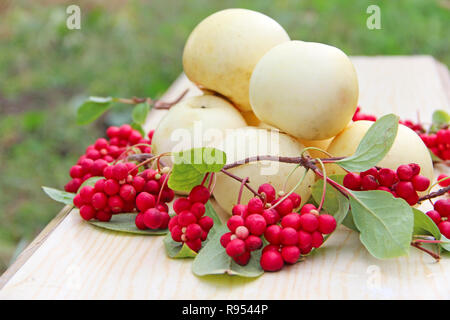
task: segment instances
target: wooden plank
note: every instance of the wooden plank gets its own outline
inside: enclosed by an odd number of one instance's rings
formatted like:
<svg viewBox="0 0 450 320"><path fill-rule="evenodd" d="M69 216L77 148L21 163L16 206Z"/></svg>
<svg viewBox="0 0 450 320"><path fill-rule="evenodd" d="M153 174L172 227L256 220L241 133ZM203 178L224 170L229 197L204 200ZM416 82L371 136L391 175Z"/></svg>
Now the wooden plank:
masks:
<svg viewBox="0 0 450 320"><path fill-rule="evenodd" d="M60 216L48 226L11 268L0 279L0 283L6 283L0 293L0 299L27 298L57 299L66 298L108 299L127 298L150 299L181 299L187 297L197 299L267 299L358 298L388 299L393 298L450 299L450 260L445 258L438 264L429 257L412 248L409 257L380 261L370 256L360 243L357 235L342 227L330 239L326 246L304 261L277 273L269 273L257 279L243 279L235 277L213 276L198 278L191 273L189 260L173 260L166 258L161 237L146 237L122 234L100 230L82 221L75 209L74 210L64 218ZM448 70L429 56L413 57L352 57L360 82L360 103L365 111L377 114L391 112L414 119L418 109L423 120L428 121L435 108L449 109ZM181 75L163 98L169 101L175 98L187 87L193 87L185 77ZM149 118L148 126L153 128L166 111L153 110ZM448 171L447 167L437 167L437 172ZM188 95L199 94L199 90L194 88Z"/></svg>

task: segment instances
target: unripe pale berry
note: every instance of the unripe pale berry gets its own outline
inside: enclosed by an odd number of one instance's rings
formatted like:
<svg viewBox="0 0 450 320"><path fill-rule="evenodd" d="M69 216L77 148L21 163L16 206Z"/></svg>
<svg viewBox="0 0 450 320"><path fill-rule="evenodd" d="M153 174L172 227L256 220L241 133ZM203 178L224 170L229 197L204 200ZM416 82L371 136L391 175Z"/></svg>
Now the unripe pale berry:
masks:
<svg viewBox="0 0 450 320"><path fill-rule="evenodd" d="M175 200L173 204L173 208L175 212L176 213L178 214L186 210L189 210L191 206L191 205L190 201L186 198L184 198L182 197Z"/></svg>
<svg viewBox="0 0 450 320"><path fill-rule="evenodd" d="M302 215L308 213L312 210L317 210L316 206L312 204L306 204L301 208L300 213Z"/></svg>
<svg viewBox="0 0 450 320"><path fill-rule="evenodd" d="M363 190L375 190L377 189L379 185L375 177L371 175L365 175L361 180L361 186Z"/></svg>
<svg viewBox="0 0 450 320"><path fill-rule="evenodd" d="M233 260L238 264L243 266L247 265L251 257L251 254L248 250L241 255L237 257L234 257Z"/></svg>
<svg viewBox="0 0 450 320"><path fill-rule="evenodd" d="M280 270L284 265L284 261L282 256L280 252L274 250L270 250L265 252L261 255L260 264L261 266L264 271L272 271L272 272Z"/></svg>
<svg viewBox="0 0 450 320"><path fill-rule="evenodd" d="M112 179L109 179L105 181L104 186L104 191L107 195L111 196L116 194L118 193L120 189L120 185L119 184L116 180Z"/></svg>
<svg viewBox="0 0 450 320"><path fill-rule="evenodd" d="M197 220L194 214L193 214L189 211L182 211L178 216L178 222L181 227L185 227L189 225L197 222Z"/></svg>
<svg viewBox="0 0 450 320"><path fill-rule="evenodd" d="M266 228L267 224L265 220L261 215L257 214L250 214L245 220L245 226L249 229L250 233L257 236L261 236L264 232Z"/></svg>
<svg viewBox="0 0 450 320"><path fill-rule="evenodd" d="M361 187L361 178L359 174L357 173L350 172L344 176L343 183L344 187L345 187L352 190L359 190Z"/></svg>
<svg viewBox="0 0 450 320"><path fill-rule="evenodd" d="M232 213L233 215L242 216L244 219L247 215L247 206L242 204L236 204L232 209Z"/></svg>
<svg viewBox="0 0 450 320"><path fill-rule="evenodd" d="M433 220L433 222L437 225L439 224L441 220L441 216L438 211L434 210L431 210L427 212L426 211L426 215Z"/></svg>
<svg viewBox="0 0 450 320"><path fill-rule="evenodd" d="M409 181L412 179L413 175L413 169L408 165L400 165L397 169L397 175L400 180L405 181Z"/></svg>
<svg viewBox="0 0 450 320"><path fill-rule="evenodd" d="M434 204L434 209L440 213L441 217L449 217L450 215L450 199L438 199Z"/></svg>
<svg viewBox="0 0 450 320"><path fill-rule="evenodd" d="M443 221L439 223L438 227L442 235L444 235L446 238L450 239L450 221Z"/></svg>
<svg viewBox="0 0 450 320"><path fill-rule="evenodd" d="M94 196L95 191L94 187L87 185L88 186L84 186L80 191L80 193L79 193L82 199L85 203L90 203L92 199L93 194Z"/></svg>
<svg viewBox="0 0 450 320"><path fill-rule="evenodd" d="M250 235L244 240L246 247L246 248L248 251L252 251L260 249L262 247L263 243L260 237L258 237L254 235Z"/></svg>
<svg viewBox="0 0 450 320"><path fill-rule="evenodd" d="M264 236L266 240L270 243L275 245L279 245L280 243L280 236L282 229L280 226L276 225L271 225L269 226L268 226L264 233Z"/></svg>
<svg viewBox="0 0 450 320"><path fill-rule="evenodd" d="M416 191L422 191L420 192L427 190L430 184L430 180L426 177L421 175L415 175L412 179L411 181Z"/></svg>
<svg viewBox="0 0 450 320"><path fill-rule="evenodd" d="M241 225L236 228L234 232L237 237L238 238L243 240L247 239L249 235L249 231L245 226Z"/></svg>
<svg viewBox="0 0 450 320"><path fill-rule="evenodd" d="M334 217L330 215L326 214L325 214L318 216L318 223L319 221L318 230L323 234L329 234L333 232L336 229L337 223Z"/></svg>
<svg viewBox="0 0 450 320"><path fill-rule="evenodd" d="M210 193L207 188L201 185L197 185L199 186L194 187L189 194L189 201L190 199L191 203L200 202L204 204L208 201L210 197Z"/></svg>
<svg viewBox="0 0 450 320"><path fill-rule="evenodd" d="M382 186L390 188L398 179L395 171L391 169L387 168L381 168L378 174L378 180L379 182Z"/></svg>
<svg viewBox="0 0 450 320"><path fill-rule="evenodd" d="M237 257L241 255L245 252L245 243L243 240L239 239L234 239L229 242L226 247L226 253L231 257Z"/></svg>
<svg viewBox="0 0 450 320"><path fill-rule="evenodd" d="M308 213L300 216L300 227L304 230L308 232L312 232L316 231L319 226L319 221L317 217L314 214Z"/></svg>
<svg viewBox="0 0 450 320"><path fill-rule="evenodd" d="M197 203L193 203L190 209L190 210L197 218L201 218L204 214L206 210L205 206L204 204L200 202L195 202Z"/></svg>
<svg viewBox="0 0 450 320"><path fill-rule="evenodd" d="M208 216L202 216L198 221L198 223L204 231L208 232L213 226L214 222L212 218Z"/></svg>
<svg viewBox="0 0 450 320"><path fill-rule="evenodd" d="M293 264L297 262L300 256L300 249L296 246L286 246L281 249L281 254L284 261L285 262L289 264Z"/></svg>
<svg viewBox="0 0 450 320"><path fill-rule="evenodd" d="M300 220L300 215L296 213L290 213L282 218L281 223L281 224L284 228L289 227L291 227L297 230L300 228L301 218Z"/></svg>
<svg viewBox="0 0 450 320"><path fill-rule="evenodd" d="M156 201L154 196L153 195L146 192L141 192L136 198L136 205L137 209L141 212L143 212L150 208L153 208L155 205Z"/></svg>
<svg viewBox="0 0 450 320"><path fill-rule="evenodd" d="M323 244L324 240L322 233L318 231L314 231L311 236L312 240L311 244L314 248L318 248Z"/></svg>
<svg viewBox="0 0 450 320"><path fill-rule="evenodd" d="M97 192L92 196L92 200L91 202L93 207L98 210L106 207L108 201L108 197L102 192Z"/></svg>
<svg viewBox="0 0 450 320"><path fill-rule="evenodd" d="M280 220L280 216L276 210L274 209L265 209L262 214L262 215L266 221L267 225L271 225L275 224Z"/></svg>
<svg viewBox="0 0 450 320"><path fill-rule="evenodd" d="M185 233L188 240L195 240L200 238L202 234L202 229L200 226L200 225L193 223L195 224L191 224L186 227L186 231Z"/></svg>
<svg viewBox="0 0 450 320"><path fill-rule="evenodd" d="M114 195L116 196L111 196L108 200L108 205L113 213L121 213L124 207L124 202L120 196Z"/></svg>
<svg viewBox="0 0 450 320"><path fill-rule="evenodd" d="M264 193L266 197L266 201L270 203L271 202L276 199L276 193L275 189L272 185L268 183L263 183L265 184L260 185L258 189L258 193Z"/></svg>
<svg viewBox="0 0 450 320"><path fill-rule="evenodd" d="M312 235L309 233L302 230L301 229L298 233L298 245L302 252L303 254L303 250L307 250L307 248L312 247Z"/></svg>
<svg viewBox="0 0 450 320"><path fill-rule="evenodd" d="M250 199L247 206L247 210L249 214L260 214L262 213L264 209L264 205L261 199L257 197L253 197L255 198Z"/></svg>
<svg viewBox="0 0 450 320"><path fill-rule="evenodd" d="M79 209L80 215L84 220L90 220L94 218L96 213L95 209L90 205L84 205Z"/></svg>
<svg viewBox="0 0 450 320"><path fill-rule="evenodd" d="M244 226L244 219L240 216L231 216L227 222L227 225L229 229L232 233L235 233L235 230L240 226Z"/></svg>
<svg viewBox="0 0 450 320"><path fill-rule="evenodd" d="M282 217L292 212L293 208L293 204L291 200L292 199L287 198L277 205L275 208L279 214ZM277 200L276 200L277 202L279 201Z"/></svg>
<svg viewBox="0 0 450 320"><path fill-rule="evenodd" d="M226 232L228 233L223 234L220 239L220 242L223 247L226 248L228 244L231 240L232 233L230 232Z"/></svg>

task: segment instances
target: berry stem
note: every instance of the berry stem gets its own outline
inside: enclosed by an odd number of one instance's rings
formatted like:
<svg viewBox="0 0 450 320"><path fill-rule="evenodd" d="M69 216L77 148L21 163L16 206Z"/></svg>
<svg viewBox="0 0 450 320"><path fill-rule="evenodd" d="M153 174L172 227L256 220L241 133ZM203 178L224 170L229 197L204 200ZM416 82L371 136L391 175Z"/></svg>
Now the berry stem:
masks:
<svg viewBox="0 0 450 320"><path fill-rule="evenodd" d="M249 179L249 177L246 177L242 180L238 196L237 203L238 204L240 204L243 191L243 189L245 185Z"/></svg>
<svg viewBox="0 0 450 320"><path fill-rule="evenodd" d="M274 204L269 208L272 209L273 209L279 205L277 204L279 204L289 197L301 184L305 178L308 172L309 168L306 168L306 169L302 177L299 181L292 189L291 191L286 194Z"/></svg>
<svg viewBox="0 0 450 320"><path fill-rule="evenodd" d="M324 183L323 184L323 188L321 200L318 208L317 210L320 214L320 210L321 212L325 200L326 192L326 184L327 176L325 167L323 163L320 159L317 159L321 166L322 170Z"/></svg>
<svg viewBox="0 0 450 320"><path fill-rule="evenodd" d="M221 171L221 172L234 179L242 183L243 179L222 168ZM248 180L247 182L243 184L247 187L246 188L256 196L257 196L262 200L264 200L263 196L256 191L248 184L249 182Z"/></svg>
<svg viewBox="0 0 450 320"><path fill-rule="evenodd" d="M414 242L412 242L411 245L412 246L428 254L434 258L435 260L439 261L440 259L440 255L433 252L425 248Z"/></svg>
<svg viewBox="0 0 450 320"><path fill-rule="evenodd" d="M169 102L165 102L160 100L154 100L149 97L145 98L141 98L135 97L131 98L113 98L114 103L115 102L120 102L120 103L136 105L137 104L146 102L150 105L153 104L154 108L157 109L169 109L174 105L183 99L189 90L190 89L187 89L182 92L180 96L173 101Z"/></svg>
<svg viewBox="0 0 450 320"><path fill-rule="evenodd" d="M201 184L203 187L208 178L209 174L209 172L207 172L204 176L202 181Z"/></svg>
<svg viewBox="0 0 450 320"><path fill-rule="evenodd" d="M163 191L166 185L172 171L172 167L167 174L164 180L162 185L161 186L157 199L156 204L159 204L160 203L160 199Z"/></svg>
<svg viewBox="0 0 450 320"><path fill-rule="evenodd" d="M118 161L122 160L122 159L128 152L133 151L134 151L134 149L141 146L150 147L152 146L149 144L145 144L141 143L143 144L137 144L127 147L119 156L113 163L113 164L117 164ZM128 157L127 158L128 160Z"/></svg>

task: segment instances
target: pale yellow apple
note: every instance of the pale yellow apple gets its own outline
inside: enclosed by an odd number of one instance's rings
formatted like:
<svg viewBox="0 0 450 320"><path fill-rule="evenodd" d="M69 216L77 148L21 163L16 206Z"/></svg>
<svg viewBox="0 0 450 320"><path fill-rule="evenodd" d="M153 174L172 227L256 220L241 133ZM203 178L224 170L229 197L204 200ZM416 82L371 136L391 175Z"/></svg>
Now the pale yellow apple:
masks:
<svg viewBox="0 0 450 320"><path fill-rule="evenodd" d="M433 179L433 165L431 157L427 148L419 136L414 131L403 125L399 124L397 136L390 150L382 160L378 164L378 166L396 170L399 165L413 163L419 164L421 168L420 174L425 176L432 181ZM348 156L354 154L361 140L370 127L375 122L362 120L356 121L351 124L342 132L335 137L329 146L327 151L335 157ZM326 165L327 174L345 174L345 171L336 165L330 165Z"/></svg>
<svg viewBox="0 0 450 320"><path fill-rule="evenodd" d="M155 130L152 140L152 153L156 155L168 152L175 152L200 147L208 146L213 146L223 139L226 130L244 127L247 125L244 119L239 112L234 106L224 99L213 95L205 95L187 98L172 107L163 118ZM172 165L171 159L164 157L165 164Z"/></svg>
<svg viewBox="0 0 450 320"><path fill-rule="evenodd" d="M212 14L199 23L191 33L186 43L183 54L183 63L184 71L189 79L195 83L204 87L215 91L227 97L242 111L250 111L249 94L249 82L253 69L260 58L270 49L276 45L291 40L285 30L273 19L261 13L245 9L227 9Z"/></svg>
<svg viewBox="0 0 450 320"><path fill-rule="evenodd" d="M219 148L226 152L228 164L241 160L251 156L261 155L286 156L300 156L304 146L295 139L278 131L274 131L253 127L247 127L229 131L222 142ZM284 163L268 161L258 161L249 163L230 169L230 172L242 178L249 177L251 186L256 190L262 183L271 183L277 191L282 190L287 177L291 171L295 168L295 164ZM241 183L219 172L213 194L220 207L230 214L233 207L237 202L240 185ZM303 204L307 201L311 193L310 187L314 182L314 173L310 171L307 174L303 182L295 191L301 195ZM291 176L286 185L286 192L294 188L305 172L305 168L299 167ZM242 203L247 203L249 199L254 195L245 188L242 199Z"/></svg>
<svg viewBox="0 0 450 320"><path fill-rule="evenodd" d="M254 69L250 82L250 102L255 115L262 121L296 137L307 140L324 140L333 137L345 128L351 119L357 107L358 95L358 83L355 69L346 54L339 49L325 44L299 41L290 41L278 45L266 53L260 60Z"/></svg>
<svg viewBox="0 0 450 320"><path fill-rule="evenodd" d="M327 151L327 150L333 139L334 138L330 138L325 140L310 140L298 139L300 138L296 139L301 142L305 147L314 147L322 150ZM328 158L327 154L318 150L313 149L309 149L308 152L312 158Z"/></svg>
<svg viewBox="0 0 450 320"><path fill-rule="evenodd" d="M241 113L245 120L248 126L255 126L255 127L260 125L261 123L261 122L255 115L252 111L247 111L245 112L241 112Z"/></svg>

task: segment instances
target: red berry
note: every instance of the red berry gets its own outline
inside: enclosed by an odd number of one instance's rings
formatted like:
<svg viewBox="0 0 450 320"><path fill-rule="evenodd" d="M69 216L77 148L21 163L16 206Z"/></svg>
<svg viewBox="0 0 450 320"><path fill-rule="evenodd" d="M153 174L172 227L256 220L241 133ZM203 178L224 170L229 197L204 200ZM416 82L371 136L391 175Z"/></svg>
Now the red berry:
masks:
<svg viewBox="0 0 450 320"><path fill-rule="evenodd" d="M261 255L260 264L263 270L266 271L272 271L272 272L280 270L284 265L283 257L282 256L280 252L273 250L268 250Z"/></svg>
<svg viewBox="0 0 450 320"><path fill-rule="evenodd" d="M127 176L129 175L136 176L134 175L138 174L139 169L138 169L136 164L131 162L129 162L125 163L125 164L127 168L128 172Z"/></svg>
<svg viewBox="0 0 450 320"><path fill-rule="evenodd" d="M228 233L223 234L220 239L220 242L223 247L226 248L228 244L231 240L232 233L230 232L226 232Z"/></svg>
<svg viewBox="0 0 450 320"><path fill-rule="evenodd" d="M109 179L105 181L104 186L104 192L109 195L111 196L116 194L118 193L120 189L120 185L119 184L116 180L113 179Z"/></svg>
<svg viewBox="0 0 450 320"><path fill-rule="evenodd" d="M268 245L267 245L263 248L262 253L268 252L269 251L273 251L271 250L279 252L280 250L280 245L276 245L270 244Z"/></svg>
<svg viewBox="0 0 450 320"><path fill-rule="evenodd" d="M95 191L98 192L103 192L104 190L104 185L106 181L105 179L101 179L97 181L96 182L94 186Z"/></svg>
<svg viewBox="0 0 450 320"><path fill-rule="evenodd" d="M427 212L426 211L426 215L433 220L433 221L437 226L440 223L441 219L441 215L435 210L431 210Z"/></svg>
<svg viewBox="0 0 450 320"><path fill-rule="evenodd" d="M300 228L300 215L296 213L290 213L282 218L281 223L281 224L284 228L289 227L291 227L297 230Z"/></svg>
<svg viewBox="0 0 450 320"><path fill-rule="evenodd" d="M437 200L434 204L434 209L440 213L441 217L449 217L450 215L450 199L439 199L441 200Z"/></svg>
<svg viewBox="0 0 450 320"><path fill-rule="evenodd" d="M103 175L106 179L111 179L113 178L113 174L112 171L113 167L112 166L108 166L104 168Z"/></svg>
<svg viewBox="0 0 450 320"><path fill-rule="evenodd" d="M448 180L445 180L441 182L439 182L439 185L442 187L446 187L450 185L450 179L446 179ZM449 177L445 174L440 174L442 175L439 175L437 180L439 181L443 179L447 178Z"/></svg>
<svg viewBox="0 0 450 320"><path fill-rule="evenodd" d="M186 231L185 234L188 240L195 240L200 238L202 234L203 231L200 225L193 223L195 224L191 224L186 227Z"/></svg>
<svg viewBox="0 0 450 320"><path fill-rule="evenodd" d="M136 198L136 205L137 209L141 212L143 212L150 208L153 208L155 205L156 201L154 196L146 192L141 192Z"/></svg>
<svg viewBox="0 0 450 320"><path fill-rule="evenodd" d="M266 201L269 203L271 203L276 197L276 193L275 189L272 185L268 183L265 183L258 187L258 193L264 193L266 197Z"/></svg>
<svg viewBox="0 0 450 320"><path fill-rule="evenodd" d="M182 211L178 216L178 221L179 225L183 227L187 227L189 225L197 222L197 220L194 214L188 211Z"/></svg>
<svg viewBox="0 0 450 320"><path fill-rule="evenodd" d="M175 194L173 190L169 189L164 189L161 194L161 201L166 202L171 202L174 198Z"/></svg>
<svg viewBox="0 0 450 320"><path fill-rule="evenodd" d="M97 192L92 196L92 200L91 202L93 207L98 210L102 209L106 207L108 201L108 197L103 193L101 192Z"/></svg>
<svg viewBox="0 0 450 320"><path fill-rule="evenodd" d="M277 223L280 219L280 217L278 213L275 209L265 209L262 214L262 215L266 221L267 225L272 225Z"/></svg>
<svg viewBox="0 0 450 320"><path fill-rule="evenodd" d="M324 240L322 233L318 231L316 231L312 233L311 238L312 236L312 240L311 244L314 248L318 248L323 244Z"/></svg>
<svg viewBox="0 0 450 320"><path fill-rule="evenodd" d="M121 139L128 139L128 138L133 130L131 126L127 124L123 124L119 129L119 134L118 134Z"/></svg>
<svg viewBox="0 0 450 320"><path fill-rule="evenodd" d="M125 184L120 187L119 195L122 196L120 197L126 201L132 201L134 200L136 196L136 192L135 188L131 185L127 184Z"/></svg>
<svg viewBox="0 0 450 320"><path fill-rule="evenodd" d="M84 205L79 209L80 215L84 220L90 220L94 218L96 213L95 209L90 205Z"/></svg>
<svg viewBox="0 0 450 320"><path fill-rule="evenodd" d="M160 211L154 208L150 208L144 212L144 223L148 228L153 229L158 229L161 225L163 221L163 217Z"/></svg>
<svg viewBox="0 0 450 320"><path fill-rule="evenodd" d="M186 210L189 210L191 206L191 205L190 201L186 198L184 198L182 197L175 200L173 204L173 208L175 212L176 213L178 214Z"/></svg>
<svg viewBox="0 0 450 320"><path fill-rule="evenodd" d="M380 186L376 189L378 190L385 191L391 193L391 191L388 187L382 186Z"/></svg>
<svg viewBox="0 0 450 320"><path fill-rule="evenodd" d="M378 180L381 185L389 188L398 180L397 177L396 173L394 170L387 168L381 168L378 174Z"/></svg>
<svg viewBox="0 0 450 320"><path fill-rule="evenodd" d="M182 242L181 237L183 234L182 229L179 225L175 225L171 230L171 235L173 240L177 242Z"/></svg>
<svg viewBox="0 0 450 320"><path fill-rule="evenodd" d="M302 215L306 213L308 213L312 210L317 210L316 206L312 204L306 204L301 208L300 212Z"/></svg>
<svg viewBox="0 0 450 320"><path fill-rule="evenodd" d="M450 221L443 221L439 223L438 227L442 235L447 238L450 239Z"/></svg>
<svg viewBox="0 0 450 320"><path fill-rule="evenodd" d="M246 226L241 225L236 228L234 232L237 237L238 238L244 240L248 238L249 236L249 231Z"/></svg>
<svg viewBox="0 0 450 320"><path fill-rule="evenodd" d="M100 159L101 155L99 151L95 149L91 149L93 150L89 150L86 154L86 157L90 159L95 160Z"/></svg>
<svg viewBox="0 0 450 320"><path fill-rule="evenodd" d="M171 230L174 226L178 224L178 216L174 216L172 217L171 217L169 222L168 225L169 230Z"/></svg>
<svg viewBox="0 0 450 320"><path fill-rule="evenodd" d="M411 195L411 196L406 199L405 199L407 203L411 206L415 205L418 201L419 200L419 196L418 196L417 192L413 192L415 193Z"/></svg>
<svg viewBox="0 0 450 320"><path fill-rule="evenodd" d="M234 206L232 210L232 214L235 215L242 216L244 219L247 215L247 206L240 204L238 204Z"/></svg>
<svg viewBox="0 0 450 320"><path fill-rule="evenodd" d="M318 225L318 230L323 234L329 234L333 232L336 229L337 223L334 217L330 215L326 214L325 214L318 216L319 227Z"/></svg>
<svg viewBox="0 0 450 320"><path fill-rule="evenodd" d="M247 206L247 210L249 214L260 214L262 213L264 209L264 205L261 199L257 197L253 197L255 198L250 199Z"/></svg>
<svg viewBox="0 0 450 320"><path fill-rule="evenodd" d="M213 226L214 222L212 218L208 216L202 216L198 221L198 223L204 231L208 232Z"/></svg>
<svg viewBox="0 0 450 320"><path fill-rule="evenodd" d="M193 204L192 205L190 209L190 210L197 218L201 218L204 214L206 210L206 209L204 204L200 202L197 202Z"/></svg>
<svg viewBox="0 0 450 320"><path fill-rule="evenodd" d="M233 260L238 264L243 266L247 265L251 257L251 254L248 250L241 255L237 257L234 257Z"/></svg>
<svg viewBox="0 0 450 320"><path fill-rule="evenodd" d="M75 207L80 208L84 203L85 205L85 203L79 194L76 194L73 200L73 203Z"/></svg>
<svg viewBox="0 0 450 320"><path fill-rule="evenodd" d="M159 193L160 189L159 183L158 182L154 180L149 180L151 181L147 181L146 186L145 184L144 190L147 192L155 195Z"/></svg>
<svg viewBox="0 0 450 320"><path fill-rule="evenodd" d="M245 243L243 240L239 239L234 239L229 242L226 247L226 253L231 257L237 257L241 255L245 252Z"/></svg>
<svg viewBox="0 0 450 320"><path fill-rule="evenodd" d="M319 226L319 221L317 217L314 214L308 213L300 216L300 225L302 229L308 232L312 232L316 231Z"/></svg>
<svg viewBox="0 0 450 320"><path fill-rule="evenodd" d="M90 172L92 168L94 161L91 159L85 158L80 162L80 166L82 167L84 172Z"/></svg>
<svg viewBox="0 0 450 320"><path fill-rule="evenodd" d="M413 172L412 168L408 165L400 165L397 169L397 175L400 180L405 181L409 181L411 180L413 176Z"/></svg>
<svg viewBox="0 0 450 320"><path fill-rule="evenodd" d="M200 239L202 240L200 241L205 241L207 239L208 233L209 232L207 232L203 230L202 229L202 234Z"/></svg>
<svg viewBox="0 0 450 320"><path fill-rule="evenodd" d="M207 188L201 185L197 185L199 186L194 187L189 194L189 198L192 204L193 203L198 202L202 202L204 205L208 201L210 197L210 193Z"/></svg>
<svg viewBox="0 0 450 320"><path fill-rule="evenodd" d="M105 222L107 222L111 220L112 216L112 214L101 210L102 211L97 211L95 218L100 221Z"/></svg>
<svg viewBox="0 0 450 320"><path fill-rule="evenodd" d="M359 174L350 172L344 176L343 183L344 186L349 189L354 190L360 190L361 186L361 178Z"/></svg>
<svg viewBox="0 0 450 320"><path fill-rule="evenodd" d="M410 163L409 165L412 170L413 177L414 176L415 176L419 174L421 169L419 165L415 163Z"/></svg>
<svg viewBox="0 0 450 320"><path fill-rule="evenodd" d="M400 197L406 200L407 199L414 196L415 192L414 187L412 183L408 181L401 181L396 185L395 190L396 194Z"/></svg>
<svg viewBox="0 0 450 320"><path fill-rule="evenodd" d="M365 171L360 173L361 178L362 178L367 175L371 175L376 178L378 177L378 170L374 167L371 168Z"/></svg>
<svg viewBox="0 0 450 320"><path fill-rule="evenodd" d="M94 145L94 146L97 150L101 150L107 148L108 146L108 142L107 140L103 138L98 138L100 139L97 139Z"/></svg>
<svg viewBox="0 0 450 320"><path fill-rule="evenodd" d="M121 213L124 207L124 202L120 196L114 195L116 196L111 196L108 200L108 205L113 213Z"/></svg>
<svg viewBox="0 0 450 320"><path fill-rule="evenodd" d="M67 183L64 188L66 192L70 192L75 193L77 192L82 183L81 179L77 178L74 178Z"/></svg>
<svg viewBox="0 0 450 320"><path fill-rule="evenodd" d="M84 171L82 167L79 165L76 165L72 166L69 172L70 176L73 178L80 178L84 175Z"/></svg>
<svg viewBox="0 0 450 320"><path fill-rule="evenodd" d="M227 225L229 229L233 234L238 226L244 226L244 219L240 216L231 216L227 222Z"/></svg>
<svg viewBox="0 0 450 320"><path fill-rule="evenodd" d="M301 196L298 194L294 192L295 193L291 193L288 197L288 199L290 199L292 201L293 205L294 208L298 208L300 206L301 202Z"/></svg>
<svg viewBox="0 0 450 320"><path fill-rule="evenodd" d="M267 224L265 220L261 215L257 214L250 214L245 220L245 226L249 229L250 233L257 236L261 236L264 232L266 228ZM236 217L238 216L233 216Z"/></svg>
<svg viewBox="0 0 450 320"><path fill-rule="evenodd" d="M132 184L136 191L136 192L140 192L144 189L146 182L144 178L140 176L135 176L133 179Z"/></svg>
<svg viewBox="0 0 450 320"><path fill-rule="evenodd" d="M201 239L197 239L193 240L189 240L185 242L188 247L192 250L196 252L197 252L201 249L202 245Z"/></svg>
<svg viewBox="0 0 450 320"><path fill-rule="evenodd" d="M270 243L275 245L279 245L280 243L280 236L282 229L280 226L276 225L270 225L272 226L268 226L264 233L264 236L266 240Z"/></svg>
<svg viewBox="0 0 450 320"><path fill-rule="evenodd" d="M113 166L112 169L113 178L119 181L122 180L126 179L128 175L128 170L127 165L123 163L120 163Z"/></svg>
<svg viewBox="0 0 450 320"><path fill-rule="evenodd" d="M91 173L95 176L102 176L105 168L109 165L108 164L105 160L101 159L96 159L98 160L95 160L92 166Z"/></svg>
<svg viewBox="0 0 450 320"><path fill-rule="evenodd" d="M254 235L250 235L244 240L246 247L246 248L248 251L252 251L260 249L262 247L263 243L260 237ZM242 228L246 228L244 227L239 227Z"/></svg>
<svg viewBox="0 0 450 320"><path fill-rule="evenodd" d="M128 139L130 143L134 145L135 144L139 143L139 142L142 138L142 137L139 131L133 129Z"/></svg>
<svg viewBox="0 0 450 320"><path fill-rule="evenodd" d="M306 248L312 247L312 235L309 233L302 230L301 229L298 233L298 243L299 247L302 251L308 249Z"/></svg>
<svg viewBox="0 0 450 320"><path fill-rule="evenodd" d="M160 203L158 204L154 207L161 211L167 212L168 214L169 210L168 205L165 203Z"/></svg>
<svg viewBox="0 0 450 320"><path fill-rule="evenodd" d="M293 264L297 262L300 256L300 249L296 246L286 246L281 249L281 254L284 261L289 264Z"/></svg>
<svg viewBox="0 0 450 320"><path fill-rule="evenodd" d="M421 175L415 175L412 179L411 181L416 191L423 191L427 190L430 184L430 180L426 177Z"/></svg>
<svg viewBox="0 0 450 320"><path fill-rule="evenodd" d="M118 136L119 134L119 128L115 126L113 126L109 127L106 131L106 133L109 138L113 138Z"/></svg>
<svg viewBox="0 0 450 320"><path fill-rule="evenodd" d="M289 227L282 229L280 235L280 242L283 246L296 245L297 245L298 241L297 231L293 228Z"/></svg>
<svg viewBox="0 0 450 320"><path fill-rule="evenodd" d="M362 177L361 182L361 186L363 190L375 190L377 189L379 185L375 177L371 175L366 175Z"/></svg>
<svg viewBox="0 0 450 320"><path fill-rule="evenodd" d="M80 193L79 193L82 199L85 203L91 203L92 197L94 195L95 191L94 187L87 185L89 186L84 186L80 191Z"/></svg>
<svg viewBox="0 0 450 320"><path fill-rule="evenodd" d="M293 204L291 199L287 198L277 205L275 208L279 214L280 216L284 216L292 212L293 208ZM279 200L280 199L276 200L278 202Z"/></svg>

